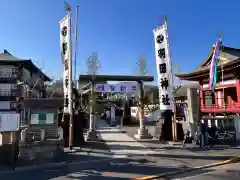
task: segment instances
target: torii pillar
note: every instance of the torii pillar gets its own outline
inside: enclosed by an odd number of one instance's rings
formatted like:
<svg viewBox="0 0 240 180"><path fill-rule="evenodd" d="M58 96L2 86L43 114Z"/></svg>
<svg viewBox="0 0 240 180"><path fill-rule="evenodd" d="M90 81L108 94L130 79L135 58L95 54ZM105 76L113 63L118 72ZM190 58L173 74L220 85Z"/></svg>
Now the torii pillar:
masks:
<svg viewBox="0 0 240 180"><path fill-rule="evenodd" d="M151 138L151 135L147 132L149 131L145 128L144 119L144 92L143 81L138 81L139 91L139 107L140 113L139 122L140 126L135 135L135 138L138 139L147 139Z"/></svg>

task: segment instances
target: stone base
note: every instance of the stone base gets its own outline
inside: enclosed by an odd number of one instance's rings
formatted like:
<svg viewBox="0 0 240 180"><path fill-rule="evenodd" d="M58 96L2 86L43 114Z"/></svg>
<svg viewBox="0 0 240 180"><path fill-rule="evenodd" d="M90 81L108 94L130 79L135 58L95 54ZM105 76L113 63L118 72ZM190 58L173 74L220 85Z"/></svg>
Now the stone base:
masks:
<svg viewBox="0 0 240 180"><path fill-rule="evenodd" d="M143 128L139 128L137 132L138 133L133 136L137 139L152 139L152 136L149 134L147 129Z"/></svg>
<svg viewBox="0 0 240 180"><path fill-rule="evenodd" d="M59 157L59 153L62 154L59 152L63 152L64 145L64 141L63 140L55 139L48 139L44 141L37 141L30 143L19 142L19 152L18 161L17 163L19 166L24 165L32 165L41 164L49 162L52 162L54 159Z"/></svg>
<svg viewBox="0 0 240 180"><path fill-rule="evenodd" d="M87 133L87 135L86 140L89 141L93 141L98 139L97 132L94 130L89 130Z"/></svg>

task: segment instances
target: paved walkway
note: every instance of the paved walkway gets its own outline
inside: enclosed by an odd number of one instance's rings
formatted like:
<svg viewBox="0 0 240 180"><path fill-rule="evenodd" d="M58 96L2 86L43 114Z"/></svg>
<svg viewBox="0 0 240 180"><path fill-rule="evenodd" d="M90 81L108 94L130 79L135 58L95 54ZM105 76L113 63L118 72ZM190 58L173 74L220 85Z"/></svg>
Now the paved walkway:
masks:
<svg viewBox="0 0 240 180"><path fill-rule="evenodd" d="M147 148L141 143L138 142L134 139L126 134L121 132L122 131L115 127L110 127L108 123L104 120L100 119L102 120L98 120L97 125L98 125L99 133L103 141L108 145L111 152L115 154L115 156L120 155L144 155L148 154L153 153L153 151Z"/></svg>
<svg viewBox="0 0 240 180"><path fill-rule="evenodd" d="M140 155L161 154L168 155L195 156L199 156L212 157L216 156L216 158L227 158L233 156L240 156L240 147L235 147L230 149L228 148L218 148L216 147L212 149L204 149L190 145L188 145L184 148L180 145L162 144L157 140L148 140L150 141L142 140L137 140L133 137L127 133L124 133L119 129L115 127L110 127L108 123L104 120L98 120L99 133L101 137L109 147L110 151L116 155L124 155L131 154Z"/></svg>
<svg viewBox="0 0 240 180"><path fill-rule="evenodd" d="M158 153L165 152L163 153L172 154L190 155L194 155L199 156L199 155L206 156L229 156L227 157L234 156L240 156L240 146L235 147L231 147L226 145L218 145L214 146L211 148L199 148L198 146L190 144L187 144L185 148L182 147L181 143L167 144L169 143L163 144L158 141L160 140L154 140L151 139L147 140L137 140L146 147ZM126 131L129 136L133 138L135 131L136 133L137 127L135 126L124 126L122 130Z"/></svg>

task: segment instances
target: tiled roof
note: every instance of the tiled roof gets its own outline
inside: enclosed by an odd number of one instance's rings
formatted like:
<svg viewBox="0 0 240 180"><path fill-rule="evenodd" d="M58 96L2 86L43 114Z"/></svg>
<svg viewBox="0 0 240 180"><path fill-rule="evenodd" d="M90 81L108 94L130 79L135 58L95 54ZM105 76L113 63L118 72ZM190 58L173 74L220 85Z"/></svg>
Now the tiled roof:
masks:
<svg viewBox="0 0 240 180"><path fill-rule="evenodd" d="M22 62L22 59L16 58L18 57L13 56L6 50L5 49L3 53L0 53L0 61L20 61L21 60Z"/></svg>
<svg viewBox="0 0 240 180"><path fill-rule="evenodd" d="M220 53L220 59L218 65L218 66L222 65L224 67L230 65L232 65L239 62L240 54L240 49L233 48L225 46L222 46ZM213 54L213 49L212 47L208 55L204 61L202 62L203 63L191 72L181 73L176 74L176 76L181 78L182 77L188 77L193 76L196 74L203 73L201 72L206 72L209 70L212 56Z"/></svg>
<svg viewBox="0 0 240 180"><path fill-rule="evenodd" d="M5 49L3 53L0 53L0 63L3 64L23 64L25 68L31 71L36 72L40 72L43 77L44 75L44 80L46 81L50 81L51 79L36 66L32 61L33 60L27 59L23 59L16 57L11 54Z"/></svg>

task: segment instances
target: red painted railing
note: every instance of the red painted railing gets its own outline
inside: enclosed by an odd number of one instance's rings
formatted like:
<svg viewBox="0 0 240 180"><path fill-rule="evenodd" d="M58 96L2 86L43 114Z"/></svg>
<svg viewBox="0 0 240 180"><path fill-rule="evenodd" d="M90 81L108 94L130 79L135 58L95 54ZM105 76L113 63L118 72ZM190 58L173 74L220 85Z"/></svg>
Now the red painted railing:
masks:
<svg viewBox="0 0 240 180"><path fill-rule="evenodd" d="M201 105L201 111L204 112L212 113L213 112L227 112L240 113L240 104L239 104L235 102L232 102L228 104L216 105L218 104L208 105Z"/></svg>

